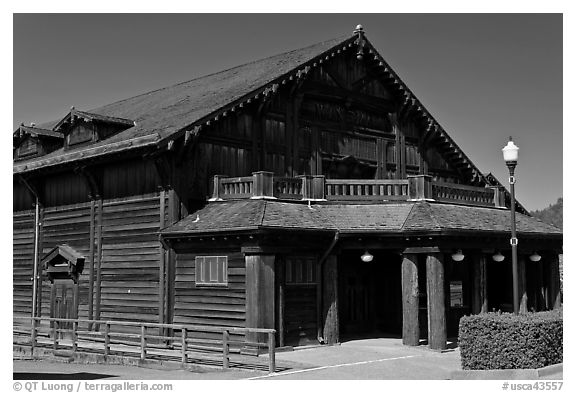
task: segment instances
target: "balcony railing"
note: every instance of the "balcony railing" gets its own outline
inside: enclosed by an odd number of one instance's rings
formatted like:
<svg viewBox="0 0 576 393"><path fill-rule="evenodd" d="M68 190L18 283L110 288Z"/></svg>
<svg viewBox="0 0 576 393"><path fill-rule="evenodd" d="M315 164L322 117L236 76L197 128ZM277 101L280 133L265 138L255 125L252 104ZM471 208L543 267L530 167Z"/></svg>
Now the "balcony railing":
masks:
<svg viewBox="0 0 576 393"><path fill-rule="evenodd" d="M382 180L343 179L327 179L323 176L313 175L305 175L292 178L280 177L274 177L272 172L254 172L252 176L244 177L227 178L222 176L214 176L213 192L211 201L238 199L324 200L331 201L368 201L375 202L428 200L478 206L489 206L504 207L503 190L496 187L478 187L442 182L434 182L430 176L424 175L408 176L408 179Z"/></svg>

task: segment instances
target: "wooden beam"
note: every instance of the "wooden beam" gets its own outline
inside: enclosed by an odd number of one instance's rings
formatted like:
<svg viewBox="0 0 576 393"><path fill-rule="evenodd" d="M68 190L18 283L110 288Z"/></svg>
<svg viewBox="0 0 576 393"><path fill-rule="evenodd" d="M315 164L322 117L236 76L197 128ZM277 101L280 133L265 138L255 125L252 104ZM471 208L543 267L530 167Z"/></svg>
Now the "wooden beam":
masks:
<svg viewBox="0 0 576 393"><path fill-rule="evenodd" d="M418 274L418 254L410 254L404 253L402 264L401 280L402 292L402 343L405 345L415 346L419 345L420 330L419 327L419 297Z"/></svg>
<svg viewBox="0 0 576 393"><path fill-rule="evenodd" d="M94 318L99 321L100 317L101 295L101 271L102 257L103 221L103 202L101 198L97 203L97 210L98 214L96 220L96 272L95 295L95 303ZM98 329L100 325L96 325L96 329Z"/></svg>
<svg viewBox="0 0 576 393"><path fill-rule="evenodd" d="M548 269L546 269L548 274L548 309L557 309L561 307L560 277L559 266L559 257L557 253L550 252L546 254L546 262L548 265Z"/></svg>
<svg viewBox="0 0 576 393"><path fill-rule="evenodd" d="M282 260L276 257L275 264L276 288L277 299L276 297L276 313L277 317L276 322L277 337L278 347L285 347L285 291L285 267L283 257Z"/></svg>
<svg viewBox="0 0 576 393"><path fill-rule="evenodd" d="M89 196L88 194L89 199L93 200L100 199L102 194L101 193L101 189L100 184L95 173L91 170L85 165L83 165L74 167L74 172L81 176L85 182L86 186L89 191Z"/></svg>
<svg viewBox="0 0 576 393"><path fill-rule="evenodd" d="M89 267L89 278L88 301L88 319L93 320L94 298L94 291L95 269L95 245L96 241L95 236L96 230L95 232L96 224L95 220L96 214L96 204L95 200L91 200L90 205L90 232L89 236L90 240L89 253L90 266ZM93 329L92 328L92 324L89 325L89 330Z"/></svg>
<svg viewBox="0 0 576 393"><path fill-rule="evenodd" d="M426 266L427 284L428 329L428 344L431 349L436 350L442 350L446 349L447 343L446 303L445 291L444 255L441 253L427 254Z"/></svg>
<svg viewBox="0 0 576 393"><path fill-rule="evenodd" d="M158 176L159 182L159 188L166 190L171 188L171 180L170 176L171 172L170 163L166 155L162 153L153 156L153 162Z"/></svg>
<svg viewBox="0 0 576 393"><path fill-rule="evenodd" d="M527 283L526 276L526 263L527 255L518 255L518 280L519 302L519 313L524 314L528 312Z"/></svg>
<svg viewBox="0 0 576 393"><path fill-rule="evenodd" d="M338 259L336 255L330 255L324 262L322 276L323 281L322 286L322 303L323 307L322 311L323 327L323 336L325 344L334 344L339 342L339 316L338 309L339 305L338 298Z"/></svg>
<svg viewBox="0 0 576 393"><path fill-rule="evenodd" d="M41 193L41 188L38 179L34 179L29 176L18 175L18 179L21 184L27 189L31 196L33 200L37 200L40 205L44 205L45 204L43 191Z"/></svg>
<svg viewBox="0 0 576 393"><path fill-rule="evenodd" d="M470 258L473 264L472 271L472 313L476 314L488 312L487 281L487 258L486 254L479 252L473 252Z"/></svg>
<svg viewBox="0 0 576 393"><path fill-rule="evenodd" d="M165 267L166 261L165 254L165 250L162 242L159 242L159 269L158 273L159 277L158 282L159 283L158 290L158 323L165 323L165 318L164 320L165 312ZM165 190L161 190L159 197L159 230L164 229L165 225L165 220L166 208L165 203L166 199Z"/></svg>
<svg viewBox="0 0 576 393"><path fill-rule="evenodd" d="M246 327L251 328L274 328L275 316L275 298L274 294L275 284L275 255L254 254L245 256L246 268ZM252 342L264 341L266 337L261 337L257 336L253 333L246 333L246 340ZM254 348L244 348L242 352L249 353L253 353Z"/></svg>
<svg viewBox="0 0 576 393"><path fill-rule="evenodd" d="M332 86L312 81L307 81L301 90L302 93L311 98L343 103L344 101L348 102L354 106L367 109L377 113L385 112L390 113L396 111L396 105L393 100L389 100L374 96L368 95L350 90Z"/></svg>

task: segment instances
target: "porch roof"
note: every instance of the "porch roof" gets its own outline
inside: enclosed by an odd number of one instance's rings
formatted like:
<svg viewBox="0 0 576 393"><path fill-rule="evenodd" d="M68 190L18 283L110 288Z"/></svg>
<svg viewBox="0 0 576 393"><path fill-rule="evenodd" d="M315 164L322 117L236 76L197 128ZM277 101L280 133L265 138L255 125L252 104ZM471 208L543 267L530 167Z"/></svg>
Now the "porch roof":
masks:
<svg viewBox="0 0 576 393"><path fill-rule="evenodd" d="M510 233L510 210L428 202L416 202L365 204L349 204L317 203L309 206L303 203L283 202L272 200L237 200L210 203L205 207L163 230L162 234L171 237L209 233L267 229L315 230L336 231L343 233L412 233L417 232L438 233L459 232L493 234ZM519 234L561 237L562 231L535 218L520 214L516 214L517 230Z"/></svg>

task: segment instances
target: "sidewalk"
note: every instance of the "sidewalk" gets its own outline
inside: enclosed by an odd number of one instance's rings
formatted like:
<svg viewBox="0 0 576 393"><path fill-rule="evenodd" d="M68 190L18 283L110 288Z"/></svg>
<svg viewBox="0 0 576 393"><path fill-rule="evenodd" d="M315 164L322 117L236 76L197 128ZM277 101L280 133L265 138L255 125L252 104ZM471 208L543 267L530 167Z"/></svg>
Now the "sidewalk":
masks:
<svg viewBox="0 0 576 393"><path fill-rule="evenodd" d="M64 379L189 379L193 380L208 379L222 380L227 379L360 379L448 379L451 372L460 369L460 357L457 349L442 353L432 351L423 346L419 347L406 347L401 344L401 340L380 338L349 341L337 346L319 346L276 353L276 362L280 369L285 371L270 375L263 371L256 371L232 369L225 371L215 367L194 367L187 370L178 369L176 363L173 369L151 366L141 367L95 364L58 363L46 361L14 361L14 371L19 379L36 376L40 379L53 377L57 374ZM266 356L261 356L260 361L266 361Z"/></svg>

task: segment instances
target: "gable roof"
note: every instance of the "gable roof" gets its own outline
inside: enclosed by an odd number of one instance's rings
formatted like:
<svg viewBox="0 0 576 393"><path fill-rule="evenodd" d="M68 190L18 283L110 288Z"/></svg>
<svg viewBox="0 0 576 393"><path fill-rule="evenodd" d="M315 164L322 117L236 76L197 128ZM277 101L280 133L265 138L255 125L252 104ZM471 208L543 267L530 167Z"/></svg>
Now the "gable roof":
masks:
<svg viewBox="0 0 576 393"><path fill-rule="evenodd" d="M18 129L14 131L13 136L15 138L22 138L25 134L32 135L37 135L54 138L61 139L64 137L62 133L48 129L34 126L26 126L22 124Z"/></svg>
<svg viewBox="0 0 576 393"><path fill-rule="evenodd" d="M316 57L332 50L340 52L342 45L350 45L354 38L347 36L327 41L246 64L123 100L87 111L91 114L127 119L131 119L135 122L134 126L107 139L69 153L59 149L47 155L14 166L14 173L25 172L46 166L58 164L102 154L112 153L120 150L154 144L202 121L210 115L232 109L233 105L242 103L270 93L279 87L267 86L281 77L291 79L302 77L309 71L304 66ZM58 123L53 122L42 125L46 128L53 128ZM127 141L135 141L131 146L127 146Z"/></svg>
<svg viewBox="0 0 576 393"><path fill-rule="evenodd" d="M247 103L275 93L282 84L305 77L311 69L355 46L361 55L374 63L381 77L392 81L392 86L403 99L402 110L412 110L427 124L425 138L433 137L456 154L451 158L459 161L468 172L473 182L484 184L485 180L482 174L443 129L365 37L362 29L359 25L353 35L334 39L260 60L120 101L91 110L90 114L134 120L134 126L100 142L80 147L70 153L60 149L41 157L31 159L14 165L13 173L20 173L77 160L153 145L160 147L168 146L169 142L192 130L198 131L201 126L217 120ZM56 122L45 124L45 128L55 127Z"/></svg>
<svg viewBox="0 0 576 393"><path fill-rule="evenodd" d="M210 203L202 209L160 232L164 235L170 236L191 235L199 235L209 233L266 229L292 229L338 231L342 233L439 233L478 233L498 235L508 235L511 229L509 211L502 209L426 202L369 204L317 204L310 206L299 203L270 200L236 200ZM562 236L562 230L534 218L521 214L516 214L517 230L520 235Z"/></svg>
<svg viewBox="0 0 576 393"><path fill-rule="evenodd" d="M41 259L42 264L48 264L52 262L56 258L60 256L74 265L83 265L85 257L69 245L65 244L62 244L55 247Z"/></svg>
<svg viewBox="0 0 576 393"><path fill-rule="evenodd" d="M102 114L76 110L73 106L69 113L56 124L53 128L55 130L59 130L66 123L70 121L73 117L77 117L82 118L86 120L92 121L96 121L108 123L121 125L126 127L130 127L134 126L134 121L127 119L117 117L101 115Z"/></svg>

